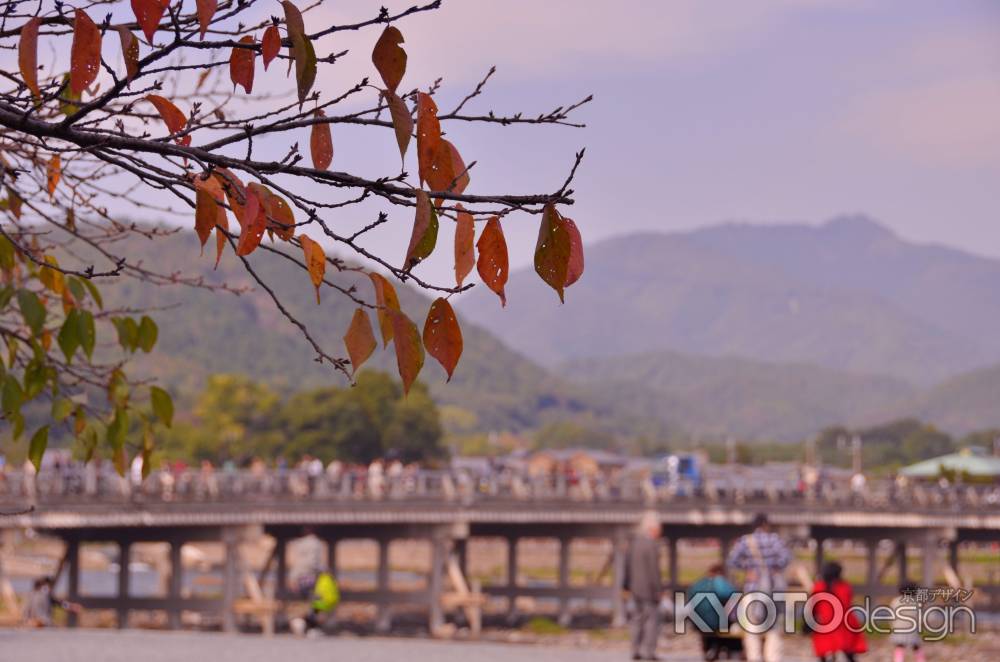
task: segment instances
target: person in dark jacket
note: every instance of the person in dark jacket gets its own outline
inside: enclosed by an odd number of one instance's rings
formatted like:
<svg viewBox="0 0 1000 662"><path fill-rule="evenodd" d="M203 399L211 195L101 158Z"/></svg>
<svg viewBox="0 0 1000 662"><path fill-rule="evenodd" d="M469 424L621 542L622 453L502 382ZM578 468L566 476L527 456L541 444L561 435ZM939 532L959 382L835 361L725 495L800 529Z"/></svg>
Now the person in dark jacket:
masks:
<svg viewBox="0 0 1000 662"><path fill-rule="evenodd" d="M657 660L655 651L658 638L659 622L659 604L663 591L660 573L659 554L659 541L661 533L661 526L658 515L654 511L645 514L640 522L638 529L629 546L626 563L625 588L631 598L631 611L630 615L632 660Z"/></svg>
<svg viewBox="0 0 1000 662"><path fill-rule="evenodd" d="M720 622L720 616L716 607L703 599L693 610L710 630L701 632L703 657L707 661L718 660L723 653L728 657L742 657L742 642L738 636L723 636L722 632L724 623ZM721 606L725 606L727 602L737 591L736 587L726 579L724 565L720 563L711 566L708 570L708 574L694 583L690 588L687 595L688 600L695 600L700 595L714 595Z"/></svg>

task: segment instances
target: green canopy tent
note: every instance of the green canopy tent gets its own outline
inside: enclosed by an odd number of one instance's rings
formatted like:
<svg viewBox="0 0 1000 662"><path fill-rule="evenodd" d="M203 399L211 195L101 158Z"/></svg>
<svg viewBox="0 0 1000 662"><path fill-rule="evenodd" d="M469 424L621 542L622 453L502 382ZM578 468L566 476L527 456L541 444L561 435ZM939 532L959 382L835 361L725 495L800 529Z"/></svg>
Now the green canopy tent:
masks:
<svg viewBox="0 0 1000 662"><path fill-rule="evenodd" d="M937 479L943 477L951 479L958 478L967 482L1000 482L1000 458L989 455L986 450L980 447L970 447L951 454L944 455L919 462L901 469L899 473L907 478L916 479Z"/></svg>

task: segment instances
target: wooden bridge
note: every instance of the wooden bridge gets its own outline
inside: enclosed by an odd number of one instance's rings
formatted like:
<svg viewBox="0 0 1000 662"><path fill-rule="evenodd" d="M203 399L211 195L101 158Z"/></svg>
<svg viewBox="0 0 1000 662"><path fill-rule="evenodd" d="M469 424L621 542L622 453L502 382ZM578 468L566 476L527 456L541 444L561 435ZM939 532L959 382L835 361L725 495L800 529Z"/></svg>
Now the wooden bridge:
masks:
<svg viewBox="0 0 1000 662"><path fill-rule="evenodd" d="M581 486L570 481L494 476L474 478L424 471L417 475L380 478L377 485L365 477L300 476L302 487L270 475L190 476L188 488L181 489L182 480L134 485L111 476L106 484L41 475L33 479L8 475L0 491L0 529L28 529L64 540L66 552L60 569L68 575L68 599L91 609L113 609L124 627L132 610L164 611L171 627L180 627L182 611L220 614L224 630L236 629L241 612L269 618L293 597L287 589L288 542L310 533L327 542L328 566L337 573L337 543L363 538L377 542L376 583L372 590L343 590L342 601L375 604L377 630L391 629L393 607L417 604L427 611L431 632L443 627L450 610L463 609L474 626L483 600L503 596L512 614L519 596L557 600L560 620L569 623L572 602L582 599L607 601L614 624L625 619L621 594L627 541L641 513L651 509L659 513L669 554L667 586L681 589L677 545L682 539L717 539L723 559L733 540L748 531L755 514L764 512L793 545L809 547L818 566L828 542L852 540L867 547L866 581L857 592L882 597L897 590L880 582L890 563L896 565L896 577L909 577L908 550L920 550L922 586L932 586L942 575L948 583L965 585L958 562L960 543L1000 542L1000 508L989 489L889 492L803 494L793 489L753 490L704 486L689 493L640 481ZM225 548L221 597L182 597L181 546L188 542L219 541ZM129 564L131 545L142 542L169 543L170 575L165 597L131 596ZM80 594L80 545L93 542L112 542L120 548L116 594L105 598ZM390 587L389 547L393 540L418 539L430 542L431 564L425 588L405 592ZM610 584L580 586L571 582L570 544L577 539L610 540ZM518 582L518 540L557 539L559 551L555 585L528 585ZM506 581L477 589L468 579L469 540L480 536L507 541ZM239 554L239 543L266 535L274 538L273 552L265 566L252 573ZM1000 602L1000 586L976 587L995 609ZM275 594L263 595L260 579L274 572ZM880 568L877 550L891 545L892 555Z"/></svg>

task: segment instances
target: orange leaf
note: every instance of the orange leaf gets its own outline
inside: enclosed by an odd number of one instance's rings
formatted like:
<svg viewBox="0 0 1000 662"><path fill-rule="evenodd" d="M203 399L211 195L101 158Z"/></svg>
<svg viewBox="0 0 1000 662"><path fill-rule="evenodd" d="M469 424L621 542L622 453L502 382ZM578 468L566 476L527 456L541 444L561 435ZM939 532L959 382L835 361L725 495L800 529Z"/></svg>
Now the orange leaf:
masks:
<svg viewBox="0 0 1000 662"><path fill-rule="evenodd" d="M37 79L37 54L38 34L41 21L39 17L33 17L21 28L18 52L19 66L22 78L34 97L41 97Z"/></svg>
<svg viewBox="0 0 1000 662"><path fill-rule="evenodd" d="M228 242L226 234L229 229L228 220L224 210L220 205L220 210L218 214L216 230L217 248L217 254L214 268L218 268L219 263L225 247Z"/></svg>
<svg viewBox="0 0 1000 662"><path fill-rule="evenodd" d="M383 341L383 347L387 346L389 342L393 340L393 328L390 314L391 310L400 311L400 306L397 294L393 286L389 281L379 274L373 272L369 274L375 290L378 321Z"/></svg>
<svg viewBox="0 0 1000 662"><path fill-rule="evenodd" d="M126 75L127 79L133 78L138 71L139 49L139 42L135 35L127 28L119 25L116 29L119 34L124 62L126 69Z"/></svg>
<svg viewBox="0 0 1000 662"><path fill-rule="evenodd" d="M203 40L212 19L217 9L217 0L196 0L196 4L200 27L200 38Z"/></svg>
<svg viewBox="0 0 1000 662"><path fill-rule="evenodd" d="M420 182L429 181L428 176L431 172L435 154L438 150L441 142L440 122L437 118L437 106L430 96L421 92L417 92L417 137L418 169Z"/></svg>
<svg viewBox="0 0 1000 662"><path fill-rule="evenodd" d="M274 25L270 25L265 31L262 40L261 52L265 71L272 60L279 54L281 45L281 39L278 27Z"/></svg>
<svg viewBox="0 0 1000 662"><path fill-rule="evenodd" d="M405 314L398 310L391 310L390 315L392 323L398 371L402 381L405 396L416 379L424 363L424 350L419 331L416 326Z"/></svg>
<svg viewBox="0 0 1000 662"><path fill-rule="evenodd" d="M561 301L564 301L564 288L567 280L571 248L571 238L565 223L553 204L549 203L544 208L539 230L534 257L534 263L535 269L539 276L557 292Z"/></svg>
<svg viewBox="0 0 1000 662"><path fill-rule="evenodd" d="M233 47L230 59L230 75L234 85L234 92L237 85L242 85L247 94L252 92L254 74L256 51L250 48ZM255 44L255 40L252 36L246 35L239 40L239 44L244 44L251 45Z"/></svg>
<svg viewBox="0 0 1000 662"><path fill-rule="evenodd" d="M171 134L176 134L183 130L187 123L187 118L174 104L162 96L156 95L147 95L146 100L153 104L156 108ZM177 139L178 144L189 145L191 141L191 136L187 135Z"/></svg>
<svg viewBox="0 0 1000 662"><path fill-rule="evenodd" d="M382 94L388 105L401 157L404 158L413 130L414 124L412 116L404 101L397 95L393 92L389 90L383 90Z"/></svg>
<svg viewBox="0 0 1000 662"><path fill-rule="evenodd" d="M158 28L163 15L166 9L169 4L169 0L131 0L131 5L135 16L148 42L152 44L154 34Z"/></svg>
<svg viewBox="0 0 1000 662"><path fill-rule="evenodd" d="M507 281L508 273L508 255L507 248L499 218L494 215L487 223L476 245L479 255L477 266L478 271L484 283L500 297L502 305L505 306L506 302L504 287Z"/></svg>
<svg viewBox="0 0 1000 662"><path fill-rule="evenodd" d="M330 127L328 123L324 122L313 123L311 128L310 145L311 154L314 168L320 170L327 170L331 164L333 153L333 147ZM317 109L314 114L318 118L325 118L325 113L321 110Z"/></svg>
<svg viewBox="0 0 1000 662"><path fill-rule="evenodd" d="M475 231L473 217L459 204L455 205L458 209L457 218L457 224L455 234L455 271L457 287L461 287L464 279L469 274L475 263L474 235Z"/></svg>
<svg viewBox="0 0 1000 662"><path fill-rule="evenodd" d="M454 312L447 300L443 298L438 298L432 303L426 319L423 331L423 342L427 352L439 362L447 373L449 382L463 350L463 340L461 330Z"/></svg>
<svg viewBox="0 0 1000 662"><path fill-rule="evenodd" d="M247 195L245 186L241 180L227 168L218 168L213 171L214 176L219 182L226 196L228 203L241 227L243 227L244 208L246 203Z"/></svg>
<svg viewBox="0 0 1000 662"><path fill-rule="evenodd" d="M70 89L76 94L80 94L96 79L100 65L101 53L101 32L84 10L76 9L74 16L74 31L71 49Z"/></svg>
<svg viewBox="0 0 1000 662"><path fill-rule="evenodd" d="M460 194L464 192L470 182L470 177L467 168L458 151L451 142L444 140L443 142L448 145L451 159L451 167L454 174L454 185L450 188L453 193Z"/></svg>
<svg viewBox="0 0 1000 662"><path fill-rule="evenodd" d="M565 286L568 287L577 281L582 276L584 269L584 257L582 239L580 232L574 221L568 218L563 218L570 237L570 255Z"/></svg>
<svg viewBox="0 0 1000 662"><path fill-rule="evenodd" d="M428 193L419 189L416 193L416 201L415 218L410 240L404 262L404 269L408 271L431 254L436 244L439 225L436 212L431 205Z"/></svg>
<svg viewBox="0 0 1000 662"><path fill-rule="evenodd" d="M243 219L241 223L242 228L236 251L238 256L244 256L253 252L259 245L266 227L266 215L262 202L258 196L258 191L252 184L246 188L246 204L243 211Z"/></svg>
<svg viewBox="0 0 1000 662"><path fill-rule="evenodd" d="M352 365L352 377L372 354L377 345L369 317L363 308L358 308L354 313L350 326L343 339Z"/></svg>
<svg viewBox="0 0 1000 662"><path fill-rule="evenodd" d="M407 53L398 45L404 42L404 38L398 29L392 26L387 26L376 43L372 53L372 61L389 91L395 93L398 86L405 72L407 59Z"/></svg>
<svg viewBox="0 0 1000 662"><path fill-rule="evenodd" d="M195 228L203 249L212 231L219 225L220 217L225 220L225 210L222 204L224 200L224 195L221 184L217 178L211 176L206 179L198 175L194 180L196 193Z"/></svg>
<svg viewBox="0 0 1000 662"><path fill-rule="evenodd" d="M47 177L47 189L51 199L54 194L55 190L61 177L61 160L60 155L56 154L50 160L47 165L46 171Z"/></svg>
<svg viewBox="0 0 1000 662"><path fill-rule="evenodd" d="M326 262L325 254L322 246L304 234L299 237L310 278L316 290L317 305L320 303L320 288L325 274Z"/></svg>

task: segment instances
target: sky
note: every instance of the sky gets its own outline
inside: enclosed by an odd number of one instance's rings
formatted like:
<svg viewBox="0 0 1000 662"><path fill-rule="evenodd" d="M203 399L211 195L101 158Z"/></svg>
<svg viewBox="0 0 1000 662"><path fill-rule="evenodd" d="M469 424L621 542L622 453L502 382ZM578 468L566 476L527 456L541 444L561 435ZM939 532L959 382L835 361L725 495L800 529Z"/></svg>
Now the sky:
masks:
<svg viewBox="0 0 1000 662"><path fill-rule="evenodd" d="M478 160L469 192L541 192L558 188L577 148L588 148L576 184L576 205L564 212L576 220L587 241L640 230L676 231L727 221L818 223L841 213L866 213L910 240L941 243L992 256L1000 256L1000 3L981 0L867 2L862 0L647 1L549 0L444 0L442 9L401 21L410 63L402 86L425 86L438 75L444 78L438 102L443 110L465 94L492 64L499 70L484 94L466 109L538 112L593 94L596 99L578 113L588 128L445 126L467 161ZM353 51L322 84L344 84L369 66L371 33L336 37ZM505 224L516 264L529 263L536 225L526 218ZM360 136L335 136L341 167L379 168L380 164L365 156ZM369 15L370 2L337 2L321 10L335 22ZM406 242L387 234L373 239L375 247ZM413 3L384 3L394 10Z"/></svg>

